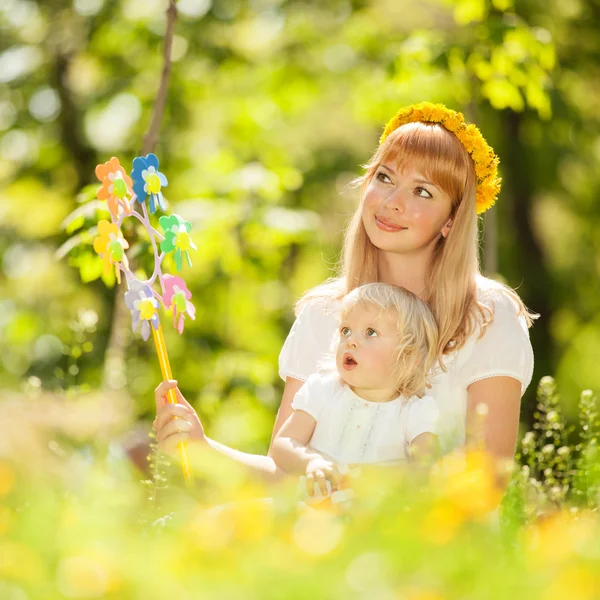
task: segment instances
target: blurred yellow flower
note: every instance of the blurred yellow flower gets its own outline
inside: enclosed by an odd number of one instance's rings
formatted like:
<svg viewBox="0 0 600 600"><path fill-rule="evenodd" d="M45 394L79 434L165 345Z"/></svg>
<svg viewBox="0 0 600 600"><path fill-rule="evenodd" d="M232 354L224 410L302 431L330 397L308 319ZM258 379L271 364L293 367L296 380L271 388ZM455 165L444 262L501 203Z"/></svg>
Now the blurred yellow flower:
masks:
<svg viewBox="0 0 600 600"><path fill-rule="evenodd" d="M305 512L300 516L294 525L292 531L292 539L296 546L304 553L313 556L324 556L334 551L342 540L344 533L344 526L341 520L334 515L327 511L310 508L307 508Z"/></svg>
<svg viewBox="0 0 600 600"><path fill-rule="evenodd" d="M553 580L552 580L543 596L543 600L563 600L567 599L580 600L594 600L598 598L600 593L600 576L597 572L593 572L586 566L580 564L578 565L570 565L559 571Z"/></svg>
<svg viewBox="0 0 600 600"><path fill-rule="evenodd" d="M4 462L0 462L0 497L8 495L12 491L14 487L15 481L15 476L14 471L10 465Z"/></svg>
<svg viewBox="0 0 600 600"><path fill-rule="evenodd" d="M14 520L14 516L13 512L11 508L6 506L0 505L0 535L4 535L10 530Z"/></svg>
<svg viewBox="0 0 600 600"><path fill-rule="evenodd" d="M45 566L41 557L31 548L23 543L10 540L0 540L0 578L14 579L29 582L39 581L44 577L45 571Z"/></svg>

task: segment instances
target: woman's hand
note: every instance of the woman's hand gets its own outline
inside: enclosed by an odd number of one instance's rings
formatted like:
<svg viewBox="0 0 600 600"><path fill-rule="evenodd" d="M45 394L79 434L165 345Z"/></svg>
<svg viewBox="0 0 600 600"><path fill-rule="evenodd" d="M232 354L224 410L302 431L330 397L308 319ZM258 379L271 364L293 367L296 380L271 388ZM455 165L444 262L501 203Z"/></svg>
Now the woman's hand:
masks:
<svg viewBox="0 0 600 600"><path fill-rule="evenodd" d="M326 497L329 493L327 487L328 480L331 487L331 492L335 491L342 481L342 476L337 466L332 462L322 457L316 457L309 460L306 467L306 481L308 496L314 496L314 483L318 485L322 495Z"/></svg>
<svg viewBox="0 0 600 600"><path fill-rule="evenodd" d="M171 455L176 455L178 443L193 441L206 442L203 427L194 409L185 399L178 388L176 380L167 380L160 383L155 390L155 396L157 415L153 423L153 427L156 433L159 449ZM174 388L177 396L178 404L169 403L167 399L167 391Z"/></svg>

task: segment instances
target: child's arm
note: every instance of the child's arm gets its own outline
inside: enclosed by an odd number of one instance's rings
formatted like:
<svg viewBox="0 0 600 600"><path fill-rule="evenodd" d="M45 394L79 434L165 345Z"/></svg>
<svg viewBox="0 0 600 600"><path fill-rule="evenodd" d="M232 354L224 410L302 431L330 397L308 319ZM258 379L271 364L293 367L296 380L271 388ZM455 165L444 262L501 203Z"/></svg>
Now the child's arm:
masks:
<svg viewBox="0 0 600 600"><path fill-rule="evenodd" d="M335 464L325 458L317 452L308 448L307 445L315 429L316 421L311 415L302 410L295 410L278 432L274 440L271 451L271 456L278 467L290 474L306 475L308 493L312 496L314 492L314 485L316 481L324 496L328 494L326 482L330 481L332 488L336 488L342 478Z"/></svg>
<svg viewBox="0 0 600 600"><path fill-rule="evenodd" d="M426 468L431 466L435 460L439 457L439 447L438 436L429 432L425 432L420 434L414 439L410 445L410 461L420 467Z"/></svg>

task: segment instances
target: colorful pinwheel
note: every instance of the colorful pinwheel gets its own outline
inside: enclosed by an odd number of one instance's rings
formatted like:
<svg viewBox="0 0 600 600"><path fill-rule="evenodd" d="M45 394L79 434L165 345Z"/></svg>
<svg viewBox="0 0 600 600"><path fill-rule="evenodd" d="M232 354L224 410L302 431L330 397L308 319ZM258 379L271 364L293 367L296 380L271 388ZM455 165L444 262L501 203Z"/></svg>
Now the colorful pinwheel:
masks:
<svg viewBox="0 0 600 600"><path fill-rule="evenodd" d="M103 260L104 264L104 273L108 273L112 265L114 265L118 283L120 283L120 268L118 263L121 262L128 268L127 258L124 251L129 247L128 242L124 239L118 226L105 220L101 220L98 224L98 230L99 234L95 239L93 243L93 247Z"/></svg>
<svg viewBox="0 0 600 600"><path fill-rule="evenodd" d="M165 233L165 239L161 242L160 247L163 252L170 252L174 251L174 258L177 270L180 271L182 267L182 257L184 254L189 267L193 266L188 252L191 249L196 250L197 248L190 236L191 224L175 214L168 216L163 216L159 219L159 223Z"/></svg>
<svg viewBox="0 0 600 600"><path fill-rule="evenodd" d="M118 158L112 157L107 163L97 165L95 172L97 177L102 184L97 193L98 199L107 201L109 210L113 216L118 217L119 200L122 202L126 212L130 211L129 204L127 196L131 197L133 195L132 188L132 180L121 165Z"/></svg>
<svg viewBox="0 0 600 600"><path fill-rule="evenodd" d="M192 295L185 283L184 280L179 277L166 274L163 278L165 289L163 296L164 307L173 309L174 325L180 334L183 333L184 327L185 313L193 320L195 320L195 307L190 301Z"/></svg>
<svg viewBox="0 0 600 600"><path fill-rule="evenodd" d="M155 154L150 153L143 157L138 157L133 160L133 169L131 174L133 181L133 190L136 196L137 202L144 203L147 197L150 196L150 205L149 210L152 215L157 209L156 202L163 212L165 208L164 198L161 189L169 184L165 175L158 170L159 165L159 161Z"/></svg>
<svg viewBox="0 0 600 600"><path fill-rule="evenodd" d="M166 234L164 238L152 226L145 204L146 197L150 197L149 213L154 213L159 206L164 211L165 205L161 189L167 185L167 178L158 170L159 160L154 154L134 158L131 179L115 157L96 167L96 173L102 184L97 198L108 201L111 222L103 220L98 223L98 235L94 241L94 248L103 260L106 273L113 264L120 284L120 269L125 273L128 290L125 294L125 302L132 315L132 328L135 332L141 324L141 335L146 341L152 332L163 380L173 378L158 310L161 302L168 309L173 310L173 323L178 332L182 334L186 315L195 320L195 306L190 302L191 294L182 278L161 273L161 267L165 253L173 252L177 269L181 271L183 254L191 267L191 262L188 251L196 248L189 235L191 224L176 215L162 216L159 221ZM129 267L125 250L130 246L122 235L120 228L124 218L134 217L145 229L148 234L154 254L155 263L152 275L147 281L140 281ZM185 479L191 480L191 470L184 442L179 447ZM129 202L129 197L139 202L143 209L141 213L135 212ZM178 403L174 388L167 392L168 402ZM157 278L163 292L163 298L152 288Z"/></svg>

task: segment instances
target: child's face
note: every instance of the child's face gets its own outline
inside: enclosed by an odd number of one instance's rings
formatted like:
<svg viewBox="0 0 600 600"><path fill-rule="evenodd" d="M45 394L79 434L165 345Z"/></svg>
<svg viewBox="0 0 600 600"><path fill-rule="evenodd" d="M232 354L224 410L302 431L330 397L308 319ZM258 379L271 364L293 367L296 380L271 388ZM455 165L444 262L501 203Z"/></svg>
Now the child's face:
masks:
<svg viewBox="0 0 600 600"><path fill-rule="evenodd" d="M339 332L339 342L336 355L337 370L344 381L352 387L367 390L395 390L397 382L394 376L398 347L400 342L395 318L387 312L383 312L376 306L362 306L357 304L343 311Z"/></svg>

